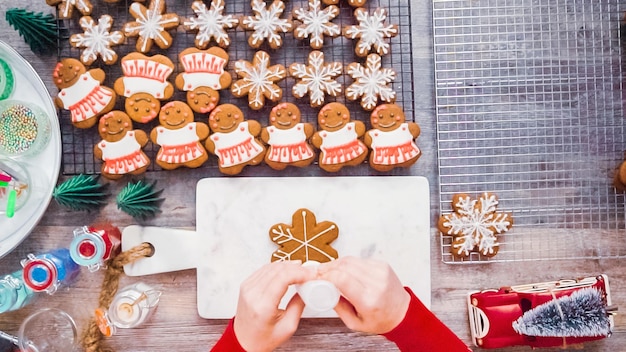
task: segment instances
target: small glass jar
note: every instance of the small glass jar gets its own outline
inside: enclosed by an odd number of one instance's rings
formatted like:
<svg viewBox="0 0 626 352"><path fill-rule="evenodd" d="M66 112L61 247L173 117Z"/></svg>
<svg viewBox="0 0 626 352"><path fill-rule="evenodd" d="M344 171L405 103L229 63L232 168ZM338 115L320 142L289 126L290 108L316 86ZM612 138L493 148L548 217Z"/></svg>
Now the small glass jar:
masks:
<svg viewBox="0 0 626 352"><path fill-rule="evenodd" d="M52 251L37 255L29 254L21 263L23 267L23 279L26 285L35 292L47 292L49 295L55 293L59 286L71 284L80 272L80 266L73 261L70 256L69 250L65 248L61 248Z"/></svg>
<svg viewBox="0 0 626 352"><path fill-rule="evenodd" d="M117 328L134 328L139 326L145 322L153 313L160 299L161 292L142 282L134 284L127 286L117 292L107 311L99 307L95 313L98 326L103 335L109 337L115 334Z"/></svg>
<svg viewBox="0 0 626 352"><path fill-rule="evenodd" d="M0 278L0 313L17 310L28 304L34 296L34 292L24 284L23 277L22 269L13 273Z"/></svg>
<svg viewBox="0 0 626 352"><path fill-rule="evenodd" d="M17 336L19 348L24 352L70 352L77 351L78 341L78 337L76 325L72 317L64 311L54 308L47 308L36 311L26 318L21 324Z"/></svg>
<svg viewBox="0 0 626 352"><path fill-rule="evenodd" d="M121 252L121 232L117 227L107 223L76 228L74 231L74 237L69 247L71 257L78 265L85 266L92 272L96 271L105 266L107 260L116 256Z"/></svg>
<svg viewBox="0 0 626 352"><path fill-rule="evenodd" d="M20 157L23 156L35 156L45 149L51 137L51 127L50 118L44 110L35 104L18 100L9 99L0 101L0 156Z"/></svg>

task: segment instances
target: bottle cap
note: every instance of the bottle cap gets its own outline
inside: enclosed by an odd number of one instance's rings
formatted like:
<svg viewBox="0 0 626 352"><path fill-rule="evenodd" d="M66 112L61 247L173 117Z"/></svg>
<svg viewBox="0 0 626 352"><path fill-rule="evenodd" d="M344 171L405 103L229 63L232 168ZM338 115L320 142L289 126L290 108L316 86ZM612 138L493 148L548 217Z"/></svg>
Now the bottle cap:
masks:
<svg viewBox="0 0 626 352"><path fill-rule="evenodd" d="M56 265L50 260L46 258L38 258L31 254L29 254L27 259L22 261L23 271L23 277L25 285L35 292L45 291L51 294L55 292L58 285L58 271Z"/></svg>
<svg viewBox="0 0 626 352"><path fill-rule="evenodd" d="M101 308L97 308L95 311L95 316L96 324L101 332L105 337L110 337L115 334L116 328L111 322L108 317L107 312Z"/></svg>
<svg viewBox="0 0 626 352"><path fill-rule="evenodd" d="M74 262L82 266L87 266L91 272L98 270L103 264L103 258L105 254L106 248L104 240L99 235L87 231L87 228L82 228L74 230L74 237L69 247L71 257Z"/></svg>
<svg viewBox="0 0 626 352"><path fill-rule="evenodd" d="M311 309L318 312L323 312L331 310L338 304L340 298L340 294L337 288L331 283L325 280L312 280L297 286L297 291L304 302L307 308Z"/></svg>

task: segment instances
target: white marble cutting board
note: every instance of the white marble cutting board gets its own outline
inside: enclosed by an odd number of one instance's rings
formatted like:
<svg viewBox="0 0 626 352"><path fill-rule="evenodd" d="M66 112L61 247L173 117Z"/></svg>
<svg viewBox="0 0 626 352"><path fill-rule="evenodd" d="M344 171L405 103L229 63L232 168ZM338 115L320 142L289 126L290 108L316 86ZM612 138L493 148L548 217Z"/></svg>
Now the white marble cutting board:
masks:
<svg viewBox="0 0 626 352"><path fill-rule="evenodd" d="M125 267L126 275L136 276L196 268L198 277L197 294L199 315L204 318L217 319L231 318L235 313L240 283L261 266L270 262L271 255L277 247L269 238L269 229L276 223L291 223L293 211L306 207L315 214L318 222L328 220L336 223L339 228L339 238L332 244L340 255L378 258L389 262L405 285L410 287L426 305L430 304L430 284L429 191L428 182L424 177L402 176L376 177L225 178L209 178L198 181L196 197L197 228L195 232L175 229L132 226L124 228L122 249L126 249L146 241L154 245L155 253L152 257L140 260ZM332 311L314 314L305 310L304 317L329 317L336 316Z"/></svg>

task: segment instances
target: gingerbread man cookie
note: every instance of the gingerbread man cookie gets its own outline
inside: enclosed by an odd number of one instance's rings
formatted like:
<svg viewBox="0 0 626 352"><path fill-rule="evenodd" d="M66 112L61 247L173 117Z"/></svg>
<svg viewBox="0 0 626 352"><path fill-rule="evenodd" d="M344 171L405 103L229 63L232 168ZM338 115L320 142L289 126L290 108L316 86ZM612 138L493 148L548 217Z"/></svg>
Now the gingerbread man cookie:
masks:
<svg viewBox="0 0 626 352"><path fill-rule="evenodd" d="M208 155L201 142L205 140L209 134L209 129L206 124L199 122L194 122L194 116L193 112L189 106L183 102L179 101L172 101L163 106L159 114L159 118L160 126L155 127L151 132L150 138L153 143L161 147L158 152L156 158L156 163L164 169L169 170L183 166L191 168L196 168L200 166L208 160Z"/></svg>
<svg viewBox="0 0 626 352"><path fill-rule="evenodd" d="M308 57L308 65L297 63L290 65L289 70L291 76L295 77L297 81L292 88L293 95L299 99L309 93L310 103L311 107L319 107L323 105L325 101L325 95L328 94L335 97L341 93L341 85L337 82L336 77L342 74L343 66L340 62L325 63L323 51L312 51Z"/></svg>
<svg viewBox="0 0 626 352"><path fill-rule="evenodd" d="M133 130L132 121L128 115L121 111L111 111L100 118L98 130L102 140L94 146L94 156L103 161L101 169L101 174L105 177L113 180L118 179L127 174L137 175L145 172L150 164L150 161L142 149L148 143L148 136L143 130Z"/></svg>
<svg viewBox="0 0 626 352"><path fill-rule="evenodd" d="M256 165L262 162L266 152L266 148L257 137L261 132L261 126L257 121L244 119L243 112L236 106L232 104L222 104L215 108L210 115L209 120L209 127L213 133L206 140L206 149L211 153L217 156L219 160L219 170L223 173L229 175L235 175L240 173L246 165Z"/></svg>
<svg viewBox="0 0 626 352"><path fill-rule="evenodd" d="M53 72L53 82L60 90L55 100L56 106L70 111L72 124L79 128L89 128L95 125L99 117L113 109L116 99L116 94L112 89L101 85L105 78L105 72L101 69L92 69L87 71L84 65L78 60L71 58L65 58L58 63Z"/></svg>
<svg viewBox="0 0 626 352"><path fill-rule="evenodd" d="M238 25L239 20L232 15L223 15L225 0L213 0L210 5L210 9L201 1L194 1L192 4L192 10L195 12L196 16L183 21L184 29L188 31L198 31L195 40L195 46L201 49L205 49L213 39L220 47L227 48L230 44L230 39L225 29L232 29Z"/></svg>
<svg viewBox="0 0 626 352"><path fill-rule="evenodd" d="M387 17L387 11L381 8L377 9L371 15L365 8L358 8L354 11L354 15L359 23L358 25L344 27L343 35L347 38L352 39L358 39L356 45L355 52L357 56L364 57L368 55L374 49L380 56L390 53L390 45L386 41L387 38L395 37L399 33L397 25L385 25L384 23Z"/></svg>
<svg viewBox="0 0 626 352"><path fill-rule="evenodd" d="M291 103L280 103L271 110L270 117L270 126L264 127L261 133L261 140L269 146L265 158L265 162L272 168L276 170L281 170L289 166L303 167L309 165L314 161L315 153L308 140L314 134L314 127L308 123L302 123L300 111L296 105Z"/></svg>
<svg viewBox="0 0 626 352"><path fill-rule="evenodd" d="M314 49L321 49L324 41L324 36L333 37L338 37L341 33L339 25L330 22L338 16L340 12L337 6L332 5L322 8L320 0L309 0L309 9L299 8L294 11L294 17L302 23L294 29L294 38L301 40L309 38L310 46Z"/></svg>
<svg viewBox="0 0 626 352"><path fill-rule="evenodd" d="M350 121L350 113L346 106L340 103L334 102L326 105L321 109L318 115L318 122L319 130L311 137L311 143L317 148L321 150L319 161L319 165L324 171L333 172L339 171L343 166L354 166L360 164L366 159L368 148L359 138L363 136L365 132L365 125L360 121Z"/></svg>
<svg viewBox="0 0 626 352"><path fill-rule="evenodd" d="M167 80L174 69L174 64L169 58L163 55L156 55L149 57L139 53L130 53L121 59L121 64L123 75L115 81L114 88L117 93L127 98L125 102L125 111L135 122L146 123L157 117L161 106L161 100L169 99L174 94L174 86Z"/></svg>
<svg viewBox="0 0 626 352"><path fill-rule="evenodd" d="M304 263L308 261L314 261L319 263L328 262L338 258L338 253L330 244L338 238L339 230L336 224L330 221L323 221L318 223L315 214L307 209L303 208L295 211L292 217L292 221L291 225L282 223L277 224L271 227L269 233L270 239L280 247L272 253L271 262L277 261L300 260Z"/></svg>
<svg viewBox="0 0 626 352"><path fill-rule="evenodd" d="M421 157L421 152L414 141L420 135L420 126L413 122L407 122L403 110L397 104L384 104L377 107L371 114L370 121L373 128L365 133L364 142L371 150L369 161L370 166L374 169L380 171L389 171L396 167L408 167L414 164Z"/></svg>
<svg viewBox="0 0 626 352"><path fill-rule="evenodd" d="M252 0L251 5L254 15L252 16L244 16L240 22L240 27L246 30L252 30L253 32L249 37L248 42L251 47L257 49L267 40L272 49L280 48L283 44L283 40L280 33L286 33L292 31L293 25L291 21L281 18L285 8L284 2L280 0L274 0L271 4L267 5L264 0Z"/></svg>
<svg viewBox="0 0 626 352"><path fill-rule="evenodd" d="M274 102L279 101L282 97L282 89L276 83L287 77L285 67L279 64L270 66L270 55L263 51L257 51L252 62L240 60L235 63L235 71L242 78L234 82L231 87L232 94L236 97L248 96L248 106L254 110L260 110L265 104L266 98Z"/></svg>
<svg viewBox="0 0 626 352"><path fill-rule="evenodd" d="M218 47L213 47L207 50L200 50L196 48L189 48L182 51L179 55L179 62L181 62L184 72L179 74L176 78L175 83L177 88L183 91L187 91L187 102L194 111L200 113L208 113L219 103L219 95L218 91L229 87L231 83L232 79L230 75L225 69L229 56L224 50Z"/></svg>
<svg viewBox="0 0 626 352"><path fill-rule="evenodd" d="M69 19L72 17L74 9L77 9L82 15L86 16L90 15L93 9L93 6L89 0L46 0L46 3L51 6L58 6L58 19Z"/></svg>
<svg viewBox="0 0 626 352"><path fill-rule="evenodd" d="M370 111L374 109L380 100L389 103L394 103L396 98L396 92L388 85L395 80L396 74L393 69L386 68L382 68L382 60L380 56L376 54L369 54L366 60L365 66L357 62L352 63L347 67L347 72L355 81L347 87L345 92L347 100L354 101L360 99L360 103L364 110Z"/></svg>
<svg viewBox="0 0 626 352"><path fill-rule="evenodd" d="M132 22L127 22L124 27L124 32L127 37L138 37L136 45L136 50L143 53L147 53L151 48L154 42L160 49L167 49L172 45L173 41L172 37L166 30L175 29L179 24L180 18L174 13L164 13L166 9L166 5L165 0L151 0L150 4L148 8L138 2L134 2L130 5L129 12L136 20Z"/></svg>
<svg viewBox="0 0 626 352"><path fill-rule="evenodd" d="M124 42L125 38L124 34L120 31L110 32L113 21L113 18L109 15L104 15L99 18L97 25L90 16L85 16L81 18L79 22L81 27L85 33L72 35L69 40L72 46L78 48L84 48L80 58L84 65L91 65L100 56L104 63L108 65L114 64L118 58L117 53L110 46L118 45Z"/></svg>

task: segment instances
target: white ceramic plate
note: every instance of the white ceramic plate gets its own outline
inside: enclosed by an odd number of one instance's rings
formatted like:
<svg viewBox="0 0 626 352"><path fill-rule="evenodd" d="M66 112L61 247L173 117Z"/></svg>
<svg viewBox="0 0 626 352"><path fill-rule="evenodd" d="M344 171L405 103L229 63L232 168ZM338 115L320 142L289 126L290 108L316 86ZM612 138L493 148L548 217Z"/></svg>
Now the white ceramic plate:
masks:
<svg viewBox="0 0 626 352"><path fill-rule="evenodd" d="M61 140L60 129L56 109L50 95L41 79L33 68L22 56L6 43L0 41L0 57L10 65L13 71L15 82L14 90L9 99L20 100L37 105L47 114L50 120L51 134L49 143L40 154L14 158L15 161L21 163L30 174L32 183L31 188L31 194L22 208L16 211L14 216L10 219L3 214L0 215L0 258L10 252L26 238L37 224L47 208L59 174L61 159Z"/></svg>

